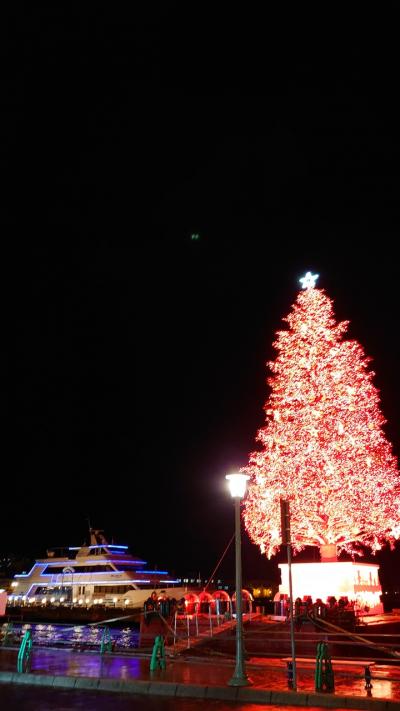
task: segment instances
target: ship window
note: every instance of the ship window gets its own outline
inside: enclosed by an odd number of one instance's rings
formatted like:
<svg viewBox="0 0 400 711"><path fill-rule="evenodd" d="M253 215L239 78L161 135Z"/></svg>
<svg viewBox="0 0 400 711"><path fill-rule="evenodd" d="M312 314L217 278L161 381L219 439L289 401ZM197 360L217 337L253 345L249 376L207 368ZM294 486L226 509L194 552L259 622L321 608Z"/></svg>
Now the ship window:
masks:
<svg viewBox="0 0 400 711"><path fill-rule="evenodd" d="M129 585L117 585L113 586L107 585L106 586L96 585L94 588L94 594L101 594L99 593L108 594L123 594L128 591L133 589L133 586Z"/></svg>
<svg viewBox="0 0 400 711"><path fill-rule="evenodd" d="M70 577L77 574L86 573L108 572L113 571L115 572L113 567L109 564L93 564L95 565L76 566L73 574L69 572L64 573L64 577ZM53 566L49 565L42 571L41 575L62 575L64 570L65 566Z"/></svg>

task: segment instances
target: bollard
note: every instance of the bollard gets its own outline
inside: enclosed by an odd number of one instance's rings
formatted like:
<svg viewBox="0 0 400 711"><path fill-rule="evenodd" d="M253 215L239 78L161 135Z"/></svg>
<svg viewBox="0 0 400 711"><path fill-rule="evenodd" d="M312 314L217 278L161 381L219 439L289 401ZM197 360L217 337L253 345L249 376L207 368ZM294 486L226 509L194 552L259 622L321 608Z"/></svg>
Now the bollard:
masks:
<svg viewBox="0 0 400 711"><path fill-rule="evenodd" d="M288 688L292 689L293 687L293 662L288 660L287 665L287 678Z"/></svg>
<svg viewBox="0 0 400 711"><path fill-rule="evenodd" d="M372 678L371 670L369 666L370 665L366 665L364 670L365 682L365 689L368 690L372 689L373 687L371 680Z"/></svg>
<svg viewBox="0 0 400 711"><path fill-rule="evenodd" d="M164 638L159 634L155 639L153 647L151 659L150 664L150 671L154 671L159 668L165 671L166 667L166 663L164 642Z"/></svg>
<svg viewBox="0 0 400 711"><path fill-rule="evenodd" d="M322 643L320 641L317 645L316 661L315 678L315 690L320 691L322 687Z"/></svg>

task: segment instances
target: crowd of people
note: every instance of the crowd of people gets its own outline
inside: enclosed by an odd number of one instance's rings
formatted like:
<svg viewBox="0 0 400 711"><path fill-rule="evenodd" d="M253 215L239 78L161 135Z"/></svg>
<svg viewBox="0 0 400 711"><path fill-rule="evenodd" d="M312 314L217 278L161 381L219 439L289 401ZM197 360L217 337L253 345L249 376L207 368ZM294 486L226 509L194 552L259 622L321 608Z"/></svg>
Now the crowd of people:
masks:
<svg viewBox="0 0 400 711"><path fill-rule="evenodd" d="M185 614L186 606L186 602L184 597L178 600L174 598L169 598L162 590L159 595L154 590L144 604L144 618L146 623L149 624L154 617L162 617L167 619L176 613L181 614Z"/></svg>
<svg viewBox="0 0 400 711"><path fill-rule="evenodd" d="M147 624L156 617L171 618L176 613L180 615L206 614L229 615L231 602L224 599L217 598L213 599L192 599L183 597L177 600L176 598L169 598L163 590L159 594L154 590L144 604L144 619ZM251 611L248 600L243 600L243 608L244 612Z"/></svg>
<svg viewBox="0 0 400 711"><path fill-rule="evenodd" d="M317 598L314 602L311 596L307 596L302 599L298 597L294 600L293 613L297 631L301 628L303 622L310 619L315 620L322 619L341 626L345 621L354 620L356 612L354 600L349 601L346 595L338 599L334 596L328 597L327 602L323 602L321 598ZM287 598L283 601L284 605L284 610L287 620L290 616L290 600Z"/></svg>

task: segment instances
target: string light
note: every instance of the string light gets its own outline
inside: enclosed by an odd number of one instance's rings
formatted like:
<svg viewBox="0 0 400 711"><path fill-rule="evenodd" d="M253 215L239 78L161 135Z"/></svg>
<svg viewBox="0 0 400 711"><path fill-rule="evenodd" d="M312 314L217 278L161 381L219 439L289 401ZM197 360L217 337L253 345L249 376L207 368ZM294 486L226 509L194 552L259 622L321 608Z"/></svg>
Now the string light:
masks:
<svg viewBox="0 0 400 711"><path fill-rule="evenodd" d="M292 538L294 550L299 551L307 545L335 544L338 549L361 554L360 543L376 552L387 539L391 542L400 537L400 480L396 461L382 428L385 421L380 411L378 391L372 382L374 373L368 369L369 361L358 342L343 339L349 322L337 323L334 318L332 302L321 289L314 288L309 279L307 287L300 291L291 312L285 320L290 328L278 332L274 346L278 352L277 359L268 364L273 376L267 381L272 391L265 405L266 424L258 433L257 439L263 448L251 454L248 465L241 470L250 476L247 498L244 503L244 522L250 537L268 557L276 553L280 545L280 498L290 500Z"/></svg>

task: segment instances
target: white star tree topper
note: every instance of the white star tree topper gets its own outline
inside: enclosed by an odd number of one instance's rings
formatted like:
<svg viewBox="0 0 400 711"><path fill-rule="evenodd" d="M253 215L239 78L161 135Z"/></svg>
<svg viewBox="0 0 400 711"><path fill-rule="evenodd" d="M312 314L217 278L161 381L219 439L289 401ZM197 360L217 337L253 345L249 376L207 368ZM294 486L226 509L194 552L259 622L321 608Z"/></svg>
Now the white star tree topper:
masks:
<svg viewBox="0 0 400 711"><path fill-rule="evenodd" d="M315 286L316 280L318 279L319 275L320 274L312 274L311 272L307 272L305 276L304 277L299 279L300 283L302 284L302 288L305 289L314 288Z"/></svg>

